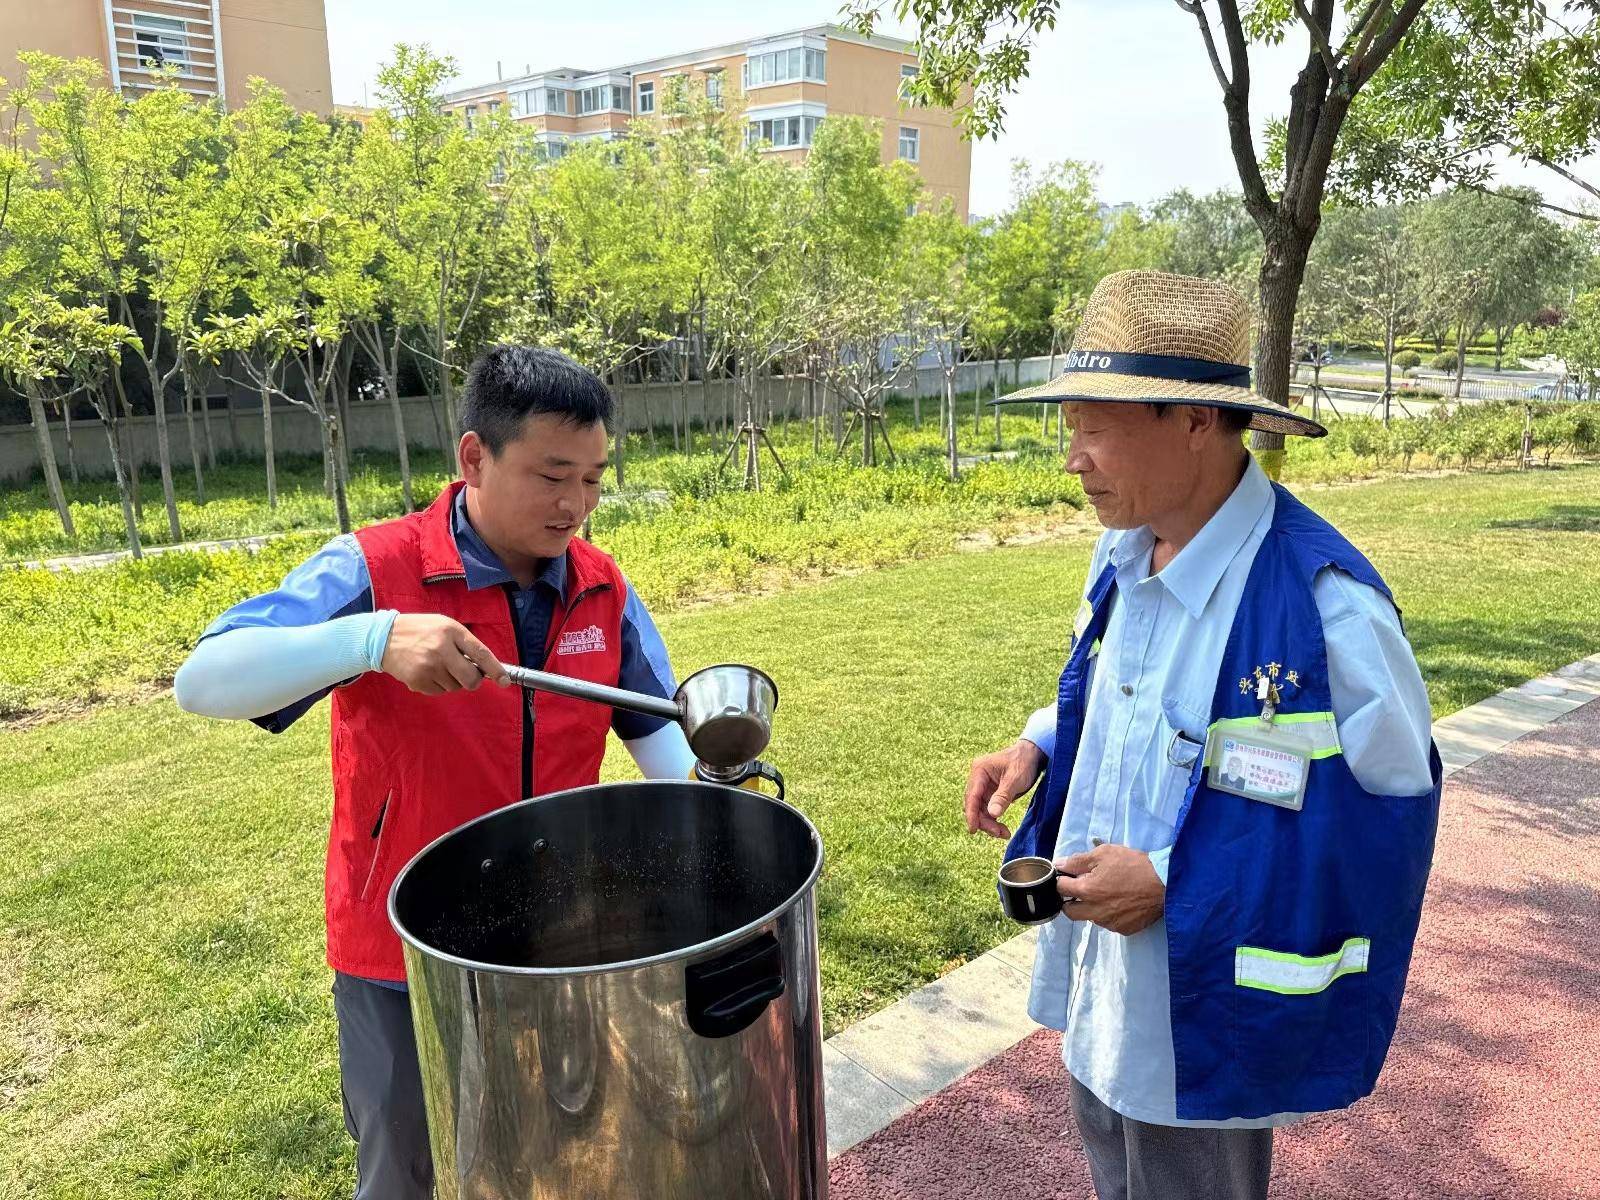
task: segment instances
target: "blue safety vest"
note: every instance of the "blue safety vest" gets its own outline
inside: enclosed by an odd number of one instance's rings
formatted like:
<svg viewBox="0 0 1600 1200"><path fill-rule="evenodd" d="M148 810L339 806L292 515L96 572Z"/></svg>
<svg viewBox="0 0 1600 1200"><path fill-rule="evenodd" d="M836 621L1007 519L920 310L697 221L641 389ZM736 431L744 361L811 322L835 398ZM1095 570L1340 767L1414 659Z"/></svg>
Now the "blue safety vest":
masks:
<svg viewBox="0 0 1600 1200"><path fill-rule="evenodd" d="M1276 666L1282 697L1276 722L1305 736L1314 749L1302 809L1295 811L1210 789L1203 755L1197 758L1178 817L1165 903L1178 1118L1218 1120L1342 1108L1372 1091L1394 1032L1431 864L1440 800L1441 768L1436 748L1430 752L1434 787L1425 795L1402 797L1370 794L1355 780L1340 751L1333 715L1321 619L1312 594L1317 572L1331 565L1389 596L1388 589L1364 556L1322 519L1277 485L1274 519L1255 557L1222 660L1211 716L1212 728L1260 728L1256 673ZM1092 657L1105 630L1115 589L1115 571L1109 564L1093 585L1059 688L1054 756L1005 854L1053 856L1082 729Z"/></svg>

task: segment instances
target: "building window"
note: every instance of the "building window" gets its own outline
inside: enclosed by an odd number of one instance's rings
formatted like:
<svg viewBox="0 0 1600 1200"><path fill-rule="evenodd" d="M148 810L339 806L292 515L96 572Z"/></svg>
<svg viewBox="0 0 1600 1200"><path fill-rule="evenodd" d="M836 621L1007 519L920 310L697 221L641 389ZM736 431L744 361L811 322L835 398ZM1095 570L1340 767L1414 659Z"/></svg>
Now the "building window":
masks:
<svg viewBox="0 0 1600 1200"><path fill-rule="evenodd" d="M466 127L470 130L473 126L477 111L477 105L466 105L462 110Z"/></svg>
<svg viewBox="0 0 1600 1200"><path fill-rule="evenodd" d="M637 106L637 111L640 115L653 113L655 109L655 86L653 82L645 82L638 85Z"/></svg>
<svg viewBox="0 0 1600 1200"><path fill-rule="evenodd" d="M551 114L566 115L568 111L567 93L560 89L546 89L545 98L546 111Z"/></svg>
<svg viewBox="0 0 1600 1200"><path fill-rule="evenodd" d="M563 158L567 151L567 145L565 141L554 140L544 143L545 154L548 160L554 161Z"/></svg>
<svg viewBox="0 0 1600 1200"><path fill-rule="evenodd" d="M610 110L629 112L628 102L629 93L627 88L613 85L602 85L583 89L579 93L579 114L583 115Z"/></svg>
<svg viewBox="0 0 1600 1200"><path fill-rule="evenodd" d="M745 90L766 85L803 79L815 82L825 82L826 51L797 48L756 55L747 59L743 67L743 83Z"/></svg>
<svg viewBox="0 0 1600 1200"><path fill-rule="evenodd" d="M530 90L511 92L509 98L511 115L515 118L520 118L534 115L538 115L538 92Z"/></svg>
<svg viewBox="0 0 1600 1200"><path fill-rule="evenodd" d="M751 121L747 128L747 145L755 145L764 141L770 144L773 149L785 149L807 147L812 144L820 118L814 117L793 116Z"/></svg>
<svg viewBox="0 0 1600 1200"><path fill-rule="evenodd" d="M501 105L500 100L488 100L485 105L486 113L491 115L498 111Z"/></svg>
<svg viewBox="0 0 1600 1200"><path fill-rule="evenodd" d="M720 71L708 74L705 81L705 94L708 101L713 105L719 108L723 107L723 77Z"/></svg>
<svg viewBox="0 0 1600 1200"><path fill-rule="evenodd" d="M137 58L141 64L150 64L157 67L169 65L185 69L191 65L186 24L183 20L135 12L132 19Z"/></svg>
<svg viewBox="0 0 1600 1200"><path fill-rule="evenodd" d="M909 85L918 78L919 70L918 66L913 64L902 64L900 70L899 96L902 101L912 104L919 104L921 102L909 93Z"/></svg>
<svg viewBox="0 0 1600 1200"><path fill-rule="evenodd" d="M912 127L900 127L898 149L898 158L915 163L920 161L920 132L918 128Z"/></svg>

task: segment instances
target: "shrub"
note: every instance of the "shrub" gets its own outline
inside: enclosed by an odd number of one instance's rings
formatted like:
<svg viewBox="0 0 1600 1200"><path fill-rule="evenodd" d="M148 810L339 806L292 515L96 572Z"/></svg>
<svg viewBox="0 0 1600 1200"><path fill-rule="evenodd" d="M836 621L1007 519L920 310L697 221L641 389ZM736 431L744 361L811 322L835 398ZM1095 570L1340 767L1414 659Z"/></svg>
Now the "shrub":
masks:
<svg viewBox="0 0 1600 1200"><path fill-rule="evenodd" d="M1393 361L1395 366L1404 369L1413 369L1421 366L1422 360L1421 355L1414 351L1405 351L1396 355Z"/></svg>
<svg viewBox="0 0 1600 1200"><path fill-rule="evenodd" d="M1458 359L1455 351L1447 351L1434 357L1430 364L1433 369L1441 371L1454 372L1458 369Z"/></svg>

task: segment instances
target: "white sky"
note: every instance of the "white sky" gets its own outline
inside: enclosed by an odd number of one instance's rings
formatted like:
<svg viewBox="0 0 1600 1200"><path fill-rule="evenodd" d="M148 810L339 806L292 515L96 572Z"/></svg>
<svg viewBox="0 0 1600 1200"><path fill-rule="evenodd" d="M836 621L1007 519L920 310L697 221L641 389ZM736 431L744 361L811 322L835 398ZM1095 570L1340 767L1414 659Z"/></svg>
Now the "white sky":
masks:
<svg viewBox="0 0 1600 1200"><path fill-rule="evenodd" d="M972 207L976 213L992 213L1006 205L1011 160L1022 157L1040 163L1070 158L1099 164L1101 197L1109 203L1150 201L1182 185L1198 192L1237 186L1218 89L1194 21L1170 0L1064 0L1058 27L1038 43L1029 77L1008 105L1007 127L998 140L977 144L973 156ZM838 19L839 0L571 0L326 0L335 100L347 103L366 102L378 65L397 41L424 42L459 61L462 84L493 80L498 62L506 74L562 65L603 67ZM1258 126L1286 109L1289 86L1304 57L1305 47L1295 41L1280 48L1252 48L1253 117ZM1541 169L1509 166L1501 178L1540 187L1551 200L1574 207L1582 193ZM1588 178L1600 177L1600 163L1588 161ZM883 31L912 35L890 23Z"/></svg>

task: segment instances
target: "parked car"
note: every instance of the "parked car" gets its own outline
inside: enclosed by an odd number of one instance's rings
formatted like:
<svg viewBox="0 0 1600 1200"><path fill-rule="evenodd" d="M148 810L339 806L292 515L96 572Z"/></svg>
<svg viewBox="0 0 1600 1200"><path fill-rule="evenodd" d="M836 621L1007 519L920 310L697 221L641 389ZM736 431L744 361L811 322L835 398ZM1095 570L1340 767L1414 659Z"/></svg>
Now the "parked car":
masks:
<svg viewBox="0 0 1600 1200"><path fill-rule="evenodd" d="M1565 398L1563 385L1559 383L1546 383L1535 386L1530 393L1530 398L1539 401L1550 401Z"/></svg>

